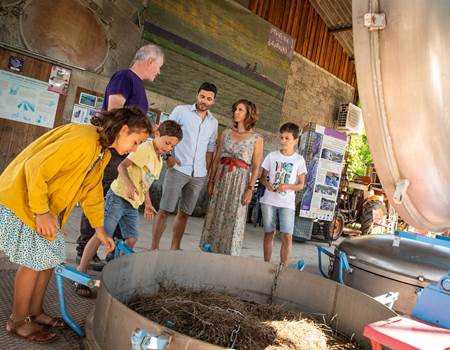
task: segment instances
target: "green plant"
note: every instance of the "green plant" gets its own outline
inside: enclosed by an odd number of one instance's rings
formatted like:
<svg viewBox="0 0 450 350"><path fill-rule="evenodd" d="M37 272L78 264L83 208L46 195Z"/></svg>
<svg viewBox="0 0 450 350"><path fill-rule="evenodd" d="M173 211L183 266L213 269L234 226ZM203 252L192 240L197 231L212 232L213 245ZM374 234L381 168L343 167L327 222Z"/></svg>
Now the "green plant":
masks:
<svg viewBox="0 0 450 350"><path fill-rule="evenodd" d="M357 176L362 176L366 175L367 165L373 162L372 157L369 146L367 140L367 136L364 134L360 136L352 136L350 142L349 146L348 151L349 152L347 162L348 162L347 171L347 175L349 179L353 179Z"/></svg>

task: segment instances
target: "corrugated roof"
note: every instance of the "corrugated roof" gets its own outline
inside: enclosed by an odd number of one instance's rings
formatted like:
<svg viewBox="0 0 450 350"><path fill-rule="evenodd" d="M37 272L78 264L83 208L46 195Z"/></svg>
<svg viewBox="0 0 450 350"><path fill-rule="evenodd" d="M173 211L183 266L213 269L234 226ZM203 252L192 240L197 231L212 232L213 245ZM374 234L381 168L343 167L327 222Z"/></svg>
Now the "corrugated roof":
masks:
<svg viewBox="0 0 450 350"><path fill-rule="evenodd" d="M350 57L353 57L353 37L351 28L352 22L352 7L351 0L309 0L311 4L326 24L328 29L332 31L336 38ZM333 31L333 29L337 29L339 28L347 28L347 30L338 31L340 30Z"/></svg>

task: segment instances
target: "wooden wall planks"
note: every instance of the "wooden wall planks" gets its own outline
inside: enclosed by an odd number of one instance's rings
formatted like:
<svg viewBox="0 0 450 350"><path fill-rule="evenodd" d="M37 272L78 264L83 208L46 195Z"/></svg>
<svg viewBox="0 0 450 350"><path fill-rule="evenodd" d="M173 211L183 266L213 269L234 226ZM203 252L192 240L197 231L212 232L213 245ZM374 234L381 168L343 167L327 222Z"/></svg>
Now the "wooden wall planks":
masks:
<svg viewBox="0 0 450 350"><path fill-rule="evenodd" d="M4 170L11 160L29 144L44 133L50 130L48 128L0 118L0 173ZM24 59L24 67L22 72L18 74L47 82L49 78L52 65L53 64L40 60L12 51L0 48L0 69L8 71L8 61L10 56L15 56ZM60 95L56 115L54 127L58 126L62 124L62 115L66 96ZM18 73L13 71L13 73Z"/></svg>
<svg viewBox="0 0 450 350"><path fill-rule="evenodd" d="M328 29L325 23L315 10L308 0L249 0L249 9L253 12L290 35L296 39L295 51L326 70L340 79L356 88L356 75L353 61L344 50L332 33L328 32Z"/></svg>

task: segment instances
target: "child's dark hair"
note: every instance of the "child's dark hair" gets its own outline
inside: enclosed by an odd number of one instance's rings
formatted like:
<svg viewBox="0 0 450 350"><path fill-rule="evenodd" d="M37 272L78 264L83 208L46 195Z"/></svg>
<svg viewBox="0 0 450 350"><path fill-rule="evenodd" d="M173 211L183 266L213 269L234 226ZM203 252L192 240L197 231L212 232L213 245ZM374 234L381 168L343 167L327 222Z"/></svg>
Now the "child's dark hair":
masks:
<svg viewBox="0 0 450 350"><path fill-rule="evenodd" d="M145 114L137 107L125 107L123 108L115 109L108 111L97 112L91 119L91 124L99 128L100 139L100 143L102 147L106 148L112 145L123 126L127 125L131 132L146 132L150 135L152 132L152 124Z"/></svg>
<svg viewBox="0 0 450 350"><path fill-rule="evenodd" d="M294 138L295 139L297 139L299 137L300 131L299 126L296 124L291 122L287 122L280 127L279 132L282 133L287 132L292 134Z"/></svg>
<svg viewBox="0 0 450 350"><path fill-rule="evenodd" d="M180 141L181 141L183 136L183 132L181 126L176 122L172 120L167 120L165 121L159 125L158 130L160 136L168 136L175 137Z"/></svg>
<svg viewBox="0 0 450 350"><path fill-rule="evenodd" d="M248 100L244 99L240 99L233 104L232 109L232 113L234 114L239 104L243 104L246 108L246 116L244 122L244 126L246 130L250 130L255 126L256 122L258 119L258 112L255 104L252 102ZM237 123L234 123L234 126L237 127Z"/></svg>
<svg viewBox="0 0 450 350"><path fill-rule="evenodd" d="M210 91L214 93L214 97L216 97L217 91L217 87L213 84L208 82L203 82L199 88L197 93L199 93L201 90Z"/></svg>

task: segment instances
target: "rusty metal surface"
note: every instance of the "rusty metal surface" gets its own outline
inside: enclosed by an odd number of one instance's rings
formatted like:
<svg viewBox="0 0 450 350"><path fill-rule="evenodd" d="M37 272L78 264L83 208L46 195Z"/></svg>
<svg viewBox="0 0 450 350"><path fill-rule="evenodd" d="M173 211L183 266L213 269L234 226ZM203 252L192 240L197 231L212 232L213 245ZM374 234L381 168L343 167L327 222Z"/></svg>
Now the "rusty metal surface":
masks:
<svg viewBox="0 0 450 350"><path fill-rule="evenodd" d="M56 2L52 0L33 0L23 10L21 18L21 31L24 42L28 49L73 65L90 70L97 70L105 61L108 51L108 41L104 27L92 11L75 0L60 0Z"/></svg>
<svg viewBox="0 0 450 350"><path fill-rule="evenodd" d="M12 296L15 273L15 270L0 270L0 349L15 350L20 350L24 349L31 350L41 350L54 349L63 350L67 349L74 350L80 350L85 349L84 343L84 339L79 337L71 329L62 330L58 330L58 339L50 344L44 345L35 344L19 338L8 335L5 330L5 325L10 313L12 302ZM70 283L66 282L65 284L66 302L71 315L79 324L84 325L87 313L94 307L95 300L91 299L81 298L76 295L71 287ZM58 306L57 295L54 278L52 277L46 297L44 307L51 315L59 315Z"/></svg>
<svg viewBox="0 0 450 350"><path fill-rule="evenodd" d="M87 322L87 344L90 349L124 349L130 347L130 333L136 328L172 337L172 350L211 350L224 348L194 339L153 322L130 309L124 304L137 293L153 293L158 289L159 283L174 283L180 286L192 288L210 288L237 296L244 300L262 303L267 303L269 299L291 310L321 314L331 322L332 328L356 340L362 349L370 349L370 343L362 336L364 325L396 315L393 311L361 292L314 274L289 268L277 273L277 266L256 259L190 251L159 251L132 254L114 260L105 266L102 276L102 284L96 301L95 310Z"/></svg>

